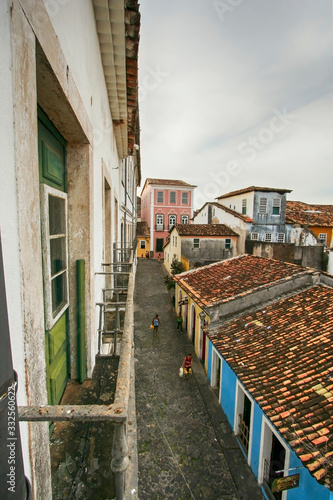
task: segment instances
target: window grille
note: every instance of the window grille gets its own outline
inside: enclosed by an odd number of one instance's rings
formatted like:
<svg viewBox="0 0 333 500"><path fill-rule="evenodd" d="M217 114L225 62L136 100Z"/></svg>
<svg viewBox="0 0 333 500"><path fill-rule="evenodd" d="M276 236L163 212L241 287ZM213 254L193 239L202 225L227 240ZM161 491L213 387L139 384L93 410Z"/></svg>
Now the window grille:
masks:
<svg viewBox="0 0 333 500"><path fill-rule="evenodd" d="M326 246L327 244L327 234L325 233L319 233L319 239L322 244Z"/></svg>
<svg viewBox="0 0 333 500"><path fill-rule="evenodd" d="M242 415L239 415L239 423L238 436L245 449L248 450L249 446L249 427L248 427L243 419Z"/></svg>
<svg viewBox="0 0 333 500"><path fill-rule="evenodd" d="M176 223L176 215L169 215L169 231Z"/></svg>
<svg viewBox="0 0 333 500"><path fill-rule="evenodd" d="M156 214L156 230L164 230L164 216L162 214L158 214L157 216Z"/></svg>

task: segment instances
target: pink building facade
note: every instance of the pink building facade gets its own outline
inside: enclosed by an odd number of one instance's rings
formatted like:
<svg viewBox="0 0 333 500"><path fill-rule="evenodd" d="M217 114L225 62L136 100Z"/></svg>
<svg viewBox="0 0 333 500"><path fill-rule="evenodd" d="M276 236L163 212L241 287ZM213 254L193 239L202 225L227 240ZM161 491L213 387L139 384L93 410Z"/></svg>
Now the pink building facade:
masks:
<svg viewBox="0 0 333 500"><path fill-rule="evenodd" d="M169 235L169 231L175 223L190 224L193 216L193 192L196 186L192 185L180 180L162 179L155 179L147 178L144 185L141 195L141 220L147 222L150 229L151 241L151 257L156 258L160 255L163 259L163 248Z"/></svg>

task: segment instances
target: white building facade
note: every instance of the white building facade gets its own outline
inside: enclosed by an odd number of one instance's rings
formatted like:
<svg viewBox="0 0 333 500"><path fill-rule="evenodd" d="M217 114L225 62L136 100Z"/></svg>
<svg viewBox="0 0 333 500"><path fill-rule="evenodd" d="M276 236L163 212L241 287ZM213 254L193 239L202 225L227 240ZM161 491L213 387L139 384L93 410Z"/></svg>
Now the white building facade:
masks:
<svg viewBox="0 0 333 500"><path fill-rule="evenodd" d="M98 313L95 303L100 301L104 277L96 274L104 270L103 264L114 261L116 248L128 248L134 240L136 215L136 188L140 181L140 159L138 154L137 103L137 50L140 19L137 2L111 1L106 4L98 1L80 0L45 2L41 0L4 0L0 6L0 30L2 35L1 62L1 115L0 223L9 326L14 368L18 375L18 405L58 404L69 377L91 376L98 347L97 342ZM33 499L51 498L49 439L49 423L29 423L20 425L25 473L31 483ZM84 339L80 347L77 340L77 263L83 263L84 292Z"/></svg>

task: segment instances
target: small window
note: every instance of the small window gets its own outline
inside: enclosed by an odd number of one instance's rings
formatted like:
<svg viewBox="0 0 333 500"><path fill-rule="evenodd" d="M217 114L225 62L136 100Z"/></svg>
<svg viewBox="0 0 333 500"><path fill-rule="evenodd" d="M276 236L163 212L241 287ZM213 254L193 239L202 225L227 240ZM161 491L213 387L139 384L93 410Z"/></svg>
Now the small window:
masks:
<svg viewBox="0 0 333 500"><path fill-rule="evenodd" d="M164 193L163 191L159 191L157 194L157 203L163 203L164 199Z"/></svg>
<svg viewBox="0 0 333 500"><path fill-rule="evenodd" d="M176 202L176 192L170 192L170 203L175 204Z"/></svg>
<svg viewBox="0 0 333 500"><path fill-rule="evenodd" d="M140 240L140 247L141 249L145 249L146 247L146 241L144 240Z"/></svg>
<svg viewBox="0 0 333 500"><path fill-rule="evenodd" d="M327 244L327 234L325 233L319 233L319 239L320 243L326 246Z"/></svg>
<svg viewBox="0 0 333 500"><path fill-rule="evenodd" d="M259 240L259 234L257 233L251 233L251 240Z"/></svg>
<svg viewBox="0 0 333 500"><path fill-rule="evenodd" d="M278 233L277 238L277 242L280 243L284 243L285 239L285 234L283 233Z"/></svg>
<svg viewBox="0 0 333 500"><path fill-rule="evenodd" d="M267 214L267 198L260 198L259 203L259 214Z"/></svg>
<svg viewBox="0 0 333 500"><path fill-rule="evenodd" d="M273 241L272 240L272 234L270 233L265 233L264 241L269 242Z"/></svg>
<svg viewBox="0 0 333 500"><path fill-rule="evenodd" d="M247 199L243 199L242 202L242 214L246 214L247 212Z"/></svg>
<svg viewBox="0 0 333 500"><path fill-rule="evenodd" d="M273 201L273 212L272 210L273 215L280 215L281 205L281 198L274 198Z"/></svg>
<svg viewBox="0 0 333 500"><path fill-rule="evenodd" d="M193 243L193 248L200 248L200 239L198 238L194 238Z"/></svg>
<svg viewBox="0 0 333 500"><path fill-rule="evenodd" d="M67 224L67 194L43 184L41 186L42 203L43 253L44 277L44 287L46 310L46 330L52 329L52 327L67 308L69 300L68 293L68 247Z"/></svg>
<svg viewBox="0 0 333 500"><path fill-rule="evenodd" d="M225 248L228 249L226 248L231 248L231 240L232 239L229 238L225 239Z"/></svg>
<svg viewBox="0 0 333 500"><path fill-rule="evenodd" d="M184 224L188 224L189 219L188 215L182 215L181 218L181 223Z"/></svg>
<svg viewBox="0 0 333 500"><path fill-rule="evenodd" d="M177 237L175 237L175 247L177 247Z"/></svg>
<svg viewBox="0 0 333 500"><path fill-rule="evenodd" d="M182 195L182 204L186 204L187 206L188 202L188 194L187 192L183 192Z"/></svg>

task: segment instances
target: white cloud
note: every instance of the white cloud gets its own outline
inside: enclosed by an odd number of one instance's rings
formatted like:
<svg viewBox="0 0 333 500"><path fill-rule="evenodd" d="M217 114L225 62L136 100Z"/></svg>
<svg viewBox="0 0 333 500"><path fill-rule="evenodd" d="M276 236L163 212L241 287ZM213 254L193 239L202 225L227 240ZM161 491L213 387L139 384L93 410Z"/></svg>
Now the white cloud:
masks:
<svg viewBox="0 0 333 500"><path fill-rule="evenodd" d="M332 141L333 125L330 112L333 102L331 82L333 78L331 29L326 0L318 0L315 5L307 0L303 0L302 7L294 0L282 0L278 3L259 0L240 3L222 22L216 14L213 3L201 0L176 2L172 0L166 4L160 0L142 0L142 28L139 65L140 69L141 102L140 107L142 171L143 178L151 176L179 178L198 185L197 193L205 193L205 186L214 183L220 174L219 193L252 185L266 185L293 189L292 197L311 202L333 203L328 187L332 185L330 167L333 151ZM282 129L269 132L275 110L285 110L296 116ZM239 147L244 142L253 150L251 155ZM227 171L231 161L238 165L239 169ZM247 142L257 139L259 147Z"/></svg>

